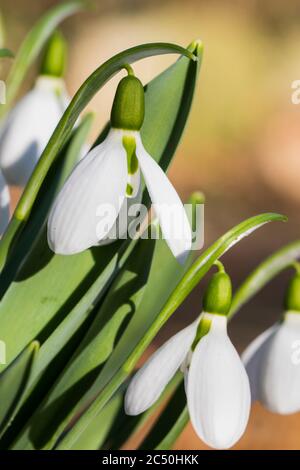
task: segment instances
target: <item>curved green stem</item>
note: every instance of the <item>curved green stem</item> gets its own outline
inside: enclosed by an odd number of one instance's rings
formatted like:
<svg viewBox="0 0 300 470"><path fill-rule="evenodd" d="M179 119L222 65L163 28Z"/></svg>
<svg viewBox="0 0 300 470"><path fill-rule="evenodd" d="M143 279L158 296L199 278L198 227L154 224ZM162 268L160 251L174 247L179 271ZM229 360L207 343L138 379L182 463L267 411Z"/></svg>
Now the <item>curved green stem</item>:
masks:
<svg viewBox="0 0 300 470"><path fill-rule="evenodd" d="M291 266L292 267L295 269L296 273L300 275L300 263L297 261L296 261L292 263Z"/></svg>
<svg viewBox="0 0 300 470"><path fill-rule="evenodd" d="M225 268L222 262L218 260L217 259L214 263L214 265L219 269L217 270L221 273L224 273L225 272Z"/></svg>
<svg viewBox="0 0 300 470"><path fill-rule="evenodd" d="M282 248L270 256L251 272L237 290L234 296L228 318L230 318L249 300L270 281L281 272L286 269L293 267L297 269L300 265L294 261L300 257L300 240L293 242Z"/></svg>
<svg viewBox="0 0 300 470"><path fill-rule="evenodd" d="M135 74L133 68L128 64L124 64L123 68L126 70L129 76L135 76Z"/></svg>

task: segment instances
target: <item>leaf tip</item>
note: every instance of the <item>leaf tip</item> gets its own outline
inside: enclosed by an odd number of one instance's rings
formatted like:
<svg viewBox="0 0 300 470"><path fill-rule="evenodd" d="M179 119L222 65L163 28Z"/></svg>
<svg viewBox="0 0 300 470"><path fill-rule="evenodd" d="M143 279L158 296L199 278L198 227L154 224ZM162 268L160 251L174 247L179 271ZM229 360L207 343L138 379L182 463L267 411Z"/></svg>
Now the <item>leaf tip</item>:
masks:
<svg viewBox="0 0 300 470"><path fill-rule="evenodd" d="M39 341L35 340L31 342L29 346L29 350L34 354L37 353L40 347L40 345Z"/></svg>
<svg viewBox="0 0 300 470"><path fill-rule="evenodd" d="M203 55L204 45L201 39L196 39L188 46L188 50L192 52L194 57L193 61L194 60L198 60L200 56L202 56Z"/></svg>

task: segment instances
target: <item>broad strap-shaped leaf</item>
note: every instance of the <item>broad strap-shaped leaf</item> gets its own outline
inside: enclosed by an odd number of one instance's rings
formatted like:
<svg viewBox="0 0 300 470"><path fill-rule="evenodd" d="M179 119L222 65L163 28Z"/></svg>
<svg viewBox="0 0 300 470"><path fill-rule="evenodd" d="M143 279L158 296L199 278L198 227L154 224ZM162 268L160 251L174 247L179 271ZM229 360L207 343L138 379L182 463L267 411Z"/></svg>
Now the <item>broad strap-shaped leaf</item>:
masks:
<svg viewBox="0 0 300 470"><path fill-rule="evenodd" d="M130 343L125 334L109 360L108 360L97 381L97 386L101 391L75 424L70 432L65 436L63 446L60 447L68 450L84 431L95 414L99 413L113 394L126 379L133 369L142 354L158 332L174 312L181 304L192 290L199 282L218 258L243 238L265 224L272 221L286 221L285 217L278 214L267 213L256 216L246 220L235 227L225 234L206 250L202 253L192 266L186 272L161 309L152 321L152 325L144 331L135 331L135 335ZM129 353L128 348L129 344L133 351L126 358L126 354L119 355L119 348L124 338L126 338L127 344L127 354Z"/></svg>
<svg viewBox="0 0 300 470"><path fill-rule="evenodd" d="M294 261L300 257L300 241L298 240L285 246L270 256L256 267L246 278L234 294L231 309L229 315L231 317L249 300L270 281L283 270L290 267Z"/></svg>
<svg viewBox="0 0 300 470"><path fill-rule="evenodd" d="M80 399L92 386L103 365L112 352L127 321L133 316L141 301L146 286L154 248L155 240L139 240L137 247L127 261L123 269L116 278L85 337L77 350L70 359L69 363L40 407L30 420L23 433L23 438L18 439L18 448L40 448L44 446L54 445L69 416L73 414L75 408L79 412L81 405ZM31 441L27 440L29 432Z"/></svg>
<svg viewBox="0 0 300 470"><path fill-rule="evenodd" d="M39 343L35 341L25 348L4 372L0 373L0 435L2 434L8 424L10 423L14 416L19 403L24 393L30 377L35 357L39 347Z"/></svg>
<svg viewBox="0 0 300 470"><path fill-rule="evenodd" d="M1 107L0 112L0 116L3 116L8 110L19 89L26 74L32 64L42 49L48 39L59 23L69 16L77 12L84 7L83 1L75 0L74 1L64 2L54 7L50 10L38 21L27 35L22 44L16 56L7 79L7 88L6 105Z"/></svg>
<svg viewBox="0 0 300 470"><path fill-rule="evenodd" d="M98 415L94 417L93 421L90 424L86 431L73 445L71 450L96 450L100 449L115 421L123 406L124 393L121 390L116 393L108 403Z"/></svg>

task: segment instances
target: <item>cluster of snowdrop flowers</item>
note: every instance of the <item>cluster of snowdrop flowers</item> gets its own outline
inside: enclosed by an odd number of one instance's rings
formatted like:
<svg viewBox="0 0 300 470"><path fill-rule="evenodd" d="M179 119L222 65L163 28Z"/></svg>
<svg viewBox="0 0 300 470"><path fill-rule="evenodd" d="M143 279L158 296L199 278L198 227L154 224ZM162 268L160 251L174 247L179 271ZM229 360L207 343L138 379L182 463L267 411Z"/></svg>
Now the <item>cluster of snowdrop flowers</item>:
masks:
<svg viewBox="0 0 300 470"><path fill-rule="evenodd" d="M130 383L125 396L125 412L130 415L136 415L145 411L155 403L172 377L180 369L184 375L185 388L190 419L197 434L207 445L219 449L225 449L234 445L245 431L249 417L251 402L258 400L270 411L281 414L288 414L300 411L300 271L291 279L287 291L283 319L256 338L245 351L241 360L227 334L227 317L231 302L231 286L229 278L220 262L218 262L219 272L213 276L204 295L203 310L199 319L175 335L162 346L155 353L135 375Z"/></svg>
<svg viewBox="0 0 300 470"><path fill-rule="evenodd" d="M143 177L164 237L175 257L182 263L190 250L192 242L191 229L182 203L176 191L161 168L145 149L140 132L144 119L144 90L141 82L133 73L132 68L126 65L128 75L121 80L117 88L111 112L111 129L102 143L91 150L76 166L56 198L48 219L48 244L55 253L66 255L75 254L93 246L114 241L109 236L116 224L125 202L141 196L141 175ZM109 211L109 217L104 217Z"/></svg>
<svg viewBox="0 0 300 470"><path fill-rule="evenodd" d="M136 374L128 387L125 398L125 412L130 415L136 415L143 412L155 403L174 374L180 369L184 374L186 396L189 413L192 424L199 437L209 446L222 449L229 448L237 442L244 432L248 421L251 403L249 381L243 364L237 352L227 334L227 316L231 303L231 282L222 265L218 262L219 272L214 275L210 281L204 296L202 312L199 319L167 341L146 363Z"/></svg>
<svg viewBox="0 0 300 470"><path fill-rule="evenodd" d="M55 128L69 103L69 99L62 76L65 62L65 42L57 31L49 41L41 67L41 71L33 87L15 106L1 125L0 130L0 196L1 210L0 235L7 224L9 216L8 212L9 196L7 184L24 187Z"/></svg>
<svg viewBox="0 0 300 470"><path fill-rule="evenodd" d="M258 400L268 409L273 412L281 414L290 414L300 411L300 274L297 273L290 281L287 291L285 303L285 311L281 322L277 323L268 329L259 336L251 343L243 354L243 360L250 378L252 400Z"/></svg>

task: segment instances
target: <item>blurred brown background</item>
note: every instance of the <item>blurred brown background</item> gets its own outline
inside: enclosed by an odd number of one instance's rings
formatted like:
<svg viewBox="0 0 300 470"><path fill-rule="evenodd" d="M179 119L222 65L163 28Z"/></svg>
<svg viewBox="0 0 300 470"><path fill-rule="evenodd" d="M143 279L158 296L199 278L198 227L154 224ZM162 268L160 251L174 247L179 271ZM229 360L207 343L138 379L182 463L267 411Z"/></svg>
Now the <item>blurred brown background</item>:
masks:
<svg viewBox="0 0 300 470"><path fill-rule="evenodd" d="M207 245L229 228L247 217L266 211L282 212L289 217L289 222L265 227L235 247L224 259L236 287L259 261L286 243L299 238L300 186L300 107L291 103L292 82L300 78L300 3L296 0L242 0L238 1L228 0L103 0L94 2L94 9L65 21L62 28L70 44L69 64L66 79L69 92L73 94L88 75L102 62L120 50L144 42L164 41L187 45L194 39L201 38L205 46L205 53L196 96L188 127L169 173L171 179L184 199L196 188L204 191L207 199L205 236ZM235 448L242 449L300 449L300 415L281 417L270 413L255 404L247 432ZM277 319L280 314L284 288L288 277L287 273L279 277L244 308L230 326L231 337L240 351L253 337ZM42 12L59 1L41 0L1 0L1 11L5 18L6 38L5 45L15 51L29 28ZM156 340L154 347L196 315L201 307L201 284ZM95 137L107 119L118 77L98 94L89 107L98 114L91 138ZM144 84L171 62L175 57L161 57L139 62L134 68ZM179 449L204 448L189 426L176 444ZM35 75L34 69L24 89L29 88ZM14 189L15 200L19 192Z"/></svg>

